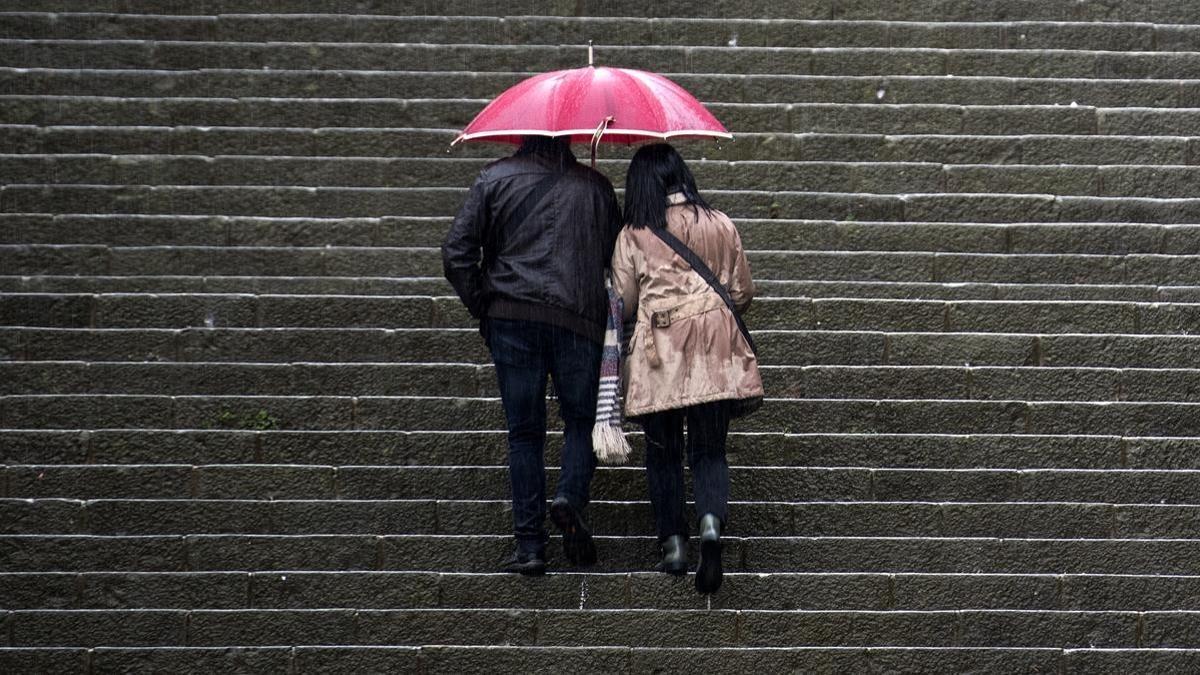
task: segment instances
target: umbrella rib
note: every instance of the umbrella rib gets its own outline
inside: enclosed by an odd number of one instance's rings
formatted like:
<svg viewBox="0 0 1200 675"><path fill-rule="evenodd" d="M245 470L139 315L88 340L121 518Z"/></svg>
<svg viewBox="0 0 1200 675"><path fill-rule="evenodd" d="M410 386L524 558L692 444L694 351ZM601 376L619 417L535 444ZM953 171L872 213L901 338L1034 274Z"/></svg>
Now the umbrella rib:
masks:
<svg viewBox="0 0 1200 675"><path fill-rule="evenodd" d="M642 100L644 109L651 110L655 118L654 121L663 134L671 131L666 128L666 124L662 116L662 106L654 104L661 104L660 98L656 96L650 97L649 89L643 79L640 72L636 71L630 71L631 77L638 85L635 90Z"/></svg>

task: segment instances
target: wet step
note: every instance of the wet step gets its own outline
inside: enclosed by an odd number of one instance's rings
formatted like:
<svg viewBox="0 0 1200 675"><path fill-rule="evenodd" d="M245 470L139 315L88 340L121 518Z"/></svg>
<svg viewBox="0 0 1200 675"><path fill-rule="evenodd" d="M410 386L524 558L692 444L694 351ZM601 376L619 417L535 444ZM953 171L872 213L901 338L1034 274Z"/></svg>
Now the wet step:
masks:
<svg viewBox="0 0 1200 675"><path fill-rule="evenodd" d="M449 283L441 277L334 277L158 276L72 276L39 275L35 276L0 276L0 292L45 294L116 293L228 294L233 293L300 295L399 295L444 296L454 292ZM1160 286L1129 284L1101 284L941 283L801 280L758 280L755 284L757 297L864 298L973 300L1092 300L1155 302L1200 302L1200 286Z"/></svg>
<svg viewBox="0 0 1200 675"><path fill-rule="evenodd" d="M1067 285L1074 284L1184 286L1200 281L1200 255L1055 253L967 253L924 251L858 251L771 248L746 250L755 279L767 281L822 281L1042 284ZM442 252L438 247L344 246L108 246L88 244L0 245L0 266L19 275L63 275L71 273L98 276L186 275L193 276L225 276L442 277ZM802 246L807 242L774 240L764 231L765 245Z"/></svg>
<svg viewBox="0 0 1200 675"><path fill-rule="evenodd" d="M381 644L398 645L448 644L587 645L598 631L612 644L667 647L768 646L786 637L817 646L928 646L951 647L1076 646L1133 647L1138 645L1141 626L1154 631L1153 646L1191 646L1196 613L1087 612L963 610L959 612L901 611L743 610L495 610L481 609L365 610L335 609L327 610L16 610L7 615L13 643L32 646L131 646L261 644ZM468 635L455 628L469 623L474 628Z"/></svg>
<svg viewBox="0 0 1200 675"><path fill-rule="evenodd" d="M301 187L283 186L189 186L11 184L0 187L0 214L40 214L46 199L56 201L63 212L108 215L248 216L302 218L379 218L402 213L410 217L444 217L460 209L468 188ZM1106 197L1042 194L966 193L881 194L866 193L730 190L704 190L709 202L735 219L752 218L811 220L980 223L984 222L1139 223L1194 224L1200 210L1200 200L1193 198Z"/></svg>
<svg viewBox="0 0 1200 675"><path fill-rule="evenodd" d="M759 667L780 670L811 668L850 672L909 669L920 672L951 667L962 670L1022 670L1070 673L1120 673L1148 666L1167 672L1195 670L1200 662L1200 650L1172 648L1115 649L1109 648L968 648L848 647L686 648L614 647L427 646L417 647L342 646L302 647L129 647L0 649L0 662L16 670L81 670L88 664L117 671L148 667L171 672L197 666L232 672L289 672L293 669L335 668L348 662L382 672L420 669L429 673L457 673L488 670L525 671L543 667L582 674L665 670L685 661L716 670L749 671Z"/></svg>
<svg viewBox="0 0 1200 675"><path fill-rule="evenodd" d="M8 38L27 39L188 40L243 42L277 42L360 43L360 49L386 49L396 43L460 44L533 46L584 45L599 34L606 36L601 44L640 47L648 45L729 47L826 48L842 47L1045 50L1049 49L1143 51L1187 50L1196 44L1197 26L1089 21L1087 16L1039 21L1020 13L962 23L942 14L924 21L865 19L783 16L767 21L739 17L740 12L730 12L718 18L673 17L669 23L619 16L479 16L478 8L471 16L447 16L443 6L422 15L411 15L411 8L389 15L385 12L362 14L369 9L357 6L352 14L312 15L307 7L294 14L199 13L194 6L183 14L168 13L168 8L156 7L154 13L127 13L125 5L102 8L114 11L81 13L74 7L27 5L24 12L5 13L0 35Z"/></svg>
<svg viewBox="0 0 1200 675"><path fill-rule="evenodd" d="M334 295L174 294L11 294L0 297L9 325L69 328L145 328L232 327L464 329L476 326L457 297ZM1193 303L1145 303L1102 301L1008 301L817 298L779 298L759 298L746 314L747 323L758 330L856 330L898 332L1102 333L1149 334L1189 334L1194 328L1200 305ZM430 334L437 339L453 339L453 333ZM430 351L416 358L429 361Z"/></svg>
<svg viewBox="0 0 1200 675"><path fill-rule="evenodd" d="M0 52L7 64L0 71L0 78L11 77L13 82L54 86L55 81L78 84L73 93L94 92L83 79L84 72L116 85L138 78L161 78L168 75L181 81L215 82L241 71L244 78L258 68L259 83L292 76L285 71L312 71L313 84L323 81L319 73L339 73L352 78L374 73L385 79L425 72L480 73L479 85L497 77L502 89L512 82L502 76L585 66L586 51L576 44L544 45L496 45L456 42L434 43L425 38L388 43L340 42L323 35L313 40L282 39L224 41L156 38L151 50L142 40L83 33L65 39L39 38L31 30L20 36L0 36ZM831 46L680 45L596 46L596 63L665 73L691 89L698 86L695 78L727 75L756 76L842 76L853 77L916 76L997 77L1084 80L1088 79L1127 80L1175 79L1196 69L1200 57L1195 50L1022 49L970 46L943 48L926 46L864 47L842 42ZM170 95L171 84L152 87ZM859 24L868 34L875 26ZM56 93L43 89L32 93Z"/></svg>
<svg viewBox="0 0 1200 675"><path fill-rule="evenodd" d="M1129 254L1200 255L1200 224L1013 222L1009 223L848 221L805 219L738 218L736 223L748 251L773 250L981 253L1125 255ZM6 245L46 246L87 245L140 248L157 246L194 247L382 247L405 248L441 246L452 220L452 215L420 217L386 216L365 218L263 217L112 214L66 214L0 213L0 242ZM151 271L138 269L137 276L151 276Z"/></svg>
<svg viewBox="0 0 1200 675"><path fill-rule="evenodd" d="M1091 640L1107 647L1134 647L1136 642L1137 613L961 612L855 612L690 610L470 610L145 610L133 611L17 610L6 617L16 644L35 646L227 645L234 639L243 644L309 643L317 626L325 640L319 644L466 644L583 645L595 631L604 631L611 643L642 646L766 646L786 634L820 646L878 645L995 646L1053 646L1060 643L1083 646ZM1162 632L1162 643L1178 647L1194 617L1190 614L1151 614L1144 621ZM467 636L454 628L467 622L474 628Z"/></svg>
<svg viewBox="0 0 1200 675"><path fill-rule="evenodd" d="M1176 79L1179 73L1200 72L1200 53L1150 55L1166 63L1157 66L1134 63L1130 69L1173 73L1166 79L1095 78L1091 74L1062 76L1037 72L1031 78L1022 64L977 68L945 63L954 58L939 50L910 54L887 51L866 52L822 51L780 59L778 74L748 74L726 55L716 52L710 58L732 65L686 64L654 57L621 59L622 66L661 72L702 100L729 103L854 103L997 105L1082 105L1123 107L1134 101L1147 108L1190 108L1200 102L1193 90L1196 83ZM523 51L511 65L515 72L502 72L506 64L485 53L455 61L451 50L435 45L425 45L425 54L387 58L377 63L398 65L401 69L378 70L332 65L315 72L305 63L285 62L262 70L263 55L239 53L233 60L221 56L221 46L213 56L186 44L186 54L175 57L187 70L121 68L116 70L45 67L78 62L78 55L57 52L63 43L0 42L0 57L17 68L0 68L0 84L7 94L71 96L144 96L148 91L164 97L267 97L385 99L402 90L414 99L488 98L545 68L543 62ZM83 43L102 66L110 43ZM312 59L313 47L297 44L294 49ZM873 61L905 65L917 62L916 66L882 67ZM576 47L572 67L583 65ZM828 62L793 66L793 60ZM40 53L48 48L58 59L48 59ZM1014 52L995 52L998 58L1012 57ZM996 74L974 74L971 70L1000 71ZM156 54L170 49L159 45ZM761 55L749 55L761 64ZM273 63L281 58L266 56Z"/></svg>
<svg viewBox="0 0 1200 675"><path fill-rule="evenodd" d="M84 361L24 362L0 362L0 394L135 394L158 395L238 395L250 390L262 395L427 396L499 397L494 368L488 365L445 363L417 364L385 363L329 363L321 364L88 362ZM833 399L841 398L1069 401L1200 401L1200 369L1176 368L1147 369L1021 366L952 365L818 365L798 366L762 365L763 386L773 397Z"/></svg>
<svg viewBox="0 0 1200 675"><path fill-rule="evenodd" d="M280 464L406 466L501 466L507 463L506 433L502 430L465 431L308 431L238 428L198 430L150 429L80 430L0 430L0 462L41 466L86 464L133 465L230 463L234 464ZM985 467L1008 469L1200 469L1200 437L1125 437L1112 435L896 434L815 433L799 434L752 432L735 423L728 439L729 461L736 466L774 466L971 469ZM632 424L626 435L633 448L628 467L644 466L643 438ZM560 463L562 434L552 431L547 439L546 464L554 467Z"/></svg>
<svg viewBox="0 0 1200 675"><path fill-rule="evenodd" d="M1036 4L1023 0L1008 0L984 6L970 4L941 7L881 6L870 0L820 0L791 11L762 0L747 3L724 0L699 7L680 0L672 0L653 10L633 0L588 0L576 5L565 4L540 8L549 16L642 17L665 16L707 18L747 15L773 19L820 19L908 21L986 21L1009 20L1014 16L1040 21L1083 21L1106 22L1145 21L1164 23L1180 23L1192 16L1187 0L1169 0L1150 6L1141 5L1065 6ZM501 0L453 0L436 2L425 0L415 5L409 1L378 2L366 8L348 0L338 0L323 7L327 12L351 14L358 12L381 15L504 16L513 8ZM60 12L78 8L61 0L35 0L22 7L28 12ZM207 14L255 14L233 0L218 0L204 6ZM271 6L274 14L309 12L312 7L299 0L279 0ZM197 8L193 5L166 2L155 5L151 11L158 14L192 14ZM91 9L107 12L121 11L127 5L116 0L106 0Z"/></svg>
<svg viewBox="0 0 1200 675"><path fill-rule="evenodd" d="M7 359L41 361L85 360L94 361L260 362L265 363L314 362L431 362L488 364L492 361L476 329L264 328L116 329L29 328L0 327L0 348ZM1019 333L984 333L817 329L755 331L765 365L848 364L1062 366L1133 368L1172 368L1200 357L1200 336L1175 334L1149 335L1102 333L1087 334Z"/></svg>
<svg viewBox="0 0 1200 675"><path fill-rule="evenodd" d="M0 425L10 429L178 429L405 430L439 431L494 430L505 428L500 400L492 398L285 396L149 396L106 394L102 395L12 395L0 397ZM1101 430L1110 435L1171 437L1200 435L1200 423L1196 416L1199 403L1177 402L988 401L911 399L792 399L769 399L758 413L739 424L743 431L787 433L1043 434L1054 435L1086 434ZM550 415L549 428L560 429L556 415Z"/></svg>
<svg viewBox="0 0 1200 675"><path fill-rule="evenodd" d="M353 607L366 609L433 608L456 609L483 608L578 609L581 602L585 609L709 609L709 600L696 594L689 579L674 580L649 570L626 573L560 573L552 571L534 584L519 577L494 573L376 572L293 572L166 572L0 573L0 585L10 600L9 609L304 609ZM724 576L723 591L711 597L712 609L757 610L1005 610L1120 611L1195 610L1196 576L1153 575L911 573L730 573Z"/></svg>
<svg viewBox="0 0 1200 675"><path fill-rule="evenodd" d="M711 102L706 107L728 127L743 132L939 134L1029 134L1174 136L1187 134L1197 126L1200 111L1190 108L1069 106L1061 105L981 105L858 103L757 103ZM242 98L182 97L31 96L5 94L0 100L9 111L8 124L63 125L154 125L340 127L421 127L462 128L489 102L491 98L371 98L247 97Z"/></svg>
<svg viewBox="0 0 1200 675"><path fill-rule="evenodd" d="M890 533L918 536L1011 536L982 532L988 530L1015 536L1068 536L1070 526L1091 537L1109 537L1118 529L1122 537L1177 536L1200 512L1193 508L1138 509L1135 505L1184 505L1200 503L1195 470L1066 469L955 469L735 466L731 468L731 500L742 502L781 502L746 506L746 520L730 532L748 536L834 534L843 528L821 523L823 510L834 520L852 520L857 510L864 522L849 526L869 537ZM321 502L269 507L286 521L288 512L343 522L355 532L403 531L406 510L411 516L413 534L462 528L472 533L494 527L496 535L508 529L502 505L457 505L454 500L497 500L508 493L508 476L505 467L404 466L234 465L6 465L1 473L9 483L9 499L130 499L419 500L411 504L327 504L330 514L320 515ZM596 500L645 500L644 468L633 466L598 468L591 492ZM167 524L125 525L122 517L140 508L135 504L86 505L87 524L104 534L155 533ZM60 517L81 505L55 502L24 504L6 502L7 510L18 515ZM641 510L628 514L618 507L598 507L615 532L640 534ZM991 523L1003 512L1029 512L1016 521L1037 520L1035 514L1062 511L1078 523ZM271 514L247 509L232 522L249 522L252 531L273 527ZM183 521L205 518L189 502L160 508ZM389 525L380 530L352 525L352 508L371 514L372 521ZM965 532L939 532L938 528L969 530ZM815 507L808 502L840 502Z"/></svg>
<svg viewBox="0 0 1200 675"><path fill-rule="evenodd" d="M103 571L139 572L192 571L346 571L401 570L436 572L495 572L512 550L512 535L236 535L106 536L78 535L0 535L0 549L6 552L0 572ZM726 537L723 559L728 572L873 572L1086 574L1192 574L1200 540L1156 539L1056 539L888 537ZM656 537L596 537L601 562L588 571L645 571L657 564ZM553 571L567 571L559 548L550 546L548 563Z"/></svg>
<svg viewBox="0 0 1200 675"><path fill-rule="evenodd" d="M165 472L125 467L117 481L113 470L75 471L35 466L48 492L71 477L99 482L93 493L123 497L31 497L29 469L15 466L7 471L17 484L12 497L0 500L4 534L184 535L201 534L387 534L500 535L512 530L510 502L494 500L505 493L505 484L490 485L491 500L429 499L301 499L289 497L254 501L266 492L211 489L209 471L201 468L199 498L143 498L119 485L142 477L151 481ZM977 493L965 494L919 481L938 502L882 501L827 501L820 486L811 487L805 501L735 501L731 503L727 536L866 536L1054 538L1192 539L1200 507L1194 504L1148 504L1052 501L969 502L974 495L1003 497L1004 486L989 489L975 474L943 472L942 478L969 480ZM617 486L603 474L586 516L594 534L606 536L654 536L653 514L645 495ZM1178 487L1193 475L1173 482L1165 472L1129 480L1119 472L1089 482L1112 487L1111 494L1099 488L1060 496L1063 500L1075 497L1151 500L1162 493L1196 499ZM747 497L743 482L757 479L756 471L734 467L734 499ZM1026 480L1029 489L1014 489L1012 498L1039 497L1037 480ZM879 478L894 482L903 479L903 472L878 472ZM249 481L269 473L246 467ZM605 501L599 497L640 498L644 501ZM245 495L238 498L212 498L208 493ZM1076 471L1058 482L1067 482L1083 474ZM443 481L436 473L430 478L440 485ZM788 488L787 484L772 480L774 486ZM796 483L813 482L801 476ZM688 504L689 523L694 509Z"/></svg>
<svg viewBox="0 0 1200 675"><path fill-rule="evenodd" d="M1192 186L1200 176L1200 166L982 164L948 165L929 163L726 161L701 160L691 165L699 185L716 190L782 190L796 192L916 193L949 193L1064 194L1086 196L1171 198L1194 196ZM299 186L425 188L452 188L469 186L486 162L478 159L234 157L195 157L171 155L118 156L93 154L53 155L1 155L0 181L25 184L267 186ZM628 163L623 160L602 160L599 165L621 189Z"/></svg>
<svg viewBox="0 0 1200 675"><path fill-rule="evenodd" d="M738 128L734 142L679 144L691 162L699 158L766 161L779 160L885 162L932 162L962 164L1060 164L1065 156L1080 164L1171 165L1194 164L1196 140L1187 136L1106 134L1101 141L1093 134L967 134L941 133L888 134L797 132L746 132ZM0 124L0 136L12 153L79 153L81 149L104 154L240 155L354 157L493 158L505 154L504 148L489 144L464 144L449 148L459 130L452 128L398 128L226 126L48 125ZM600 159L630 159L634 149L605 145Z"/></svg>
<svg viewBox="0 0 1200 675"><path fill-rule="evenodd" d="M0 277L0 292L71 293L239 293L367 295L445 295L455 292L446 279L434 277L270 277L244 276L38 276ZM1106 288L1115 294L1133 299L1151 300L1157 297L1157 289L1149 287L1102 287L1086 291L1104 296ZM1041 291L1055 293L1054 288L1069 294L1069 288L1052 286ZM978 293L994 296L997 288L989 286Z"/></svg>
<svg viewBox="0 0 1200 675"><path fill-rule="evenodd" d="M329 295L405 295L438 296L454 293L452 287L441 277L250 277L228 276L68 276L39 275L31 277L0 277L0 289L12 293L67 294L90 293L227 293ZM768 280L756 281L756 297L763 299L776 297L983 300L1095 300L1153 302L1194 302L1200 299L1200 286L1157 286L1133 284L1045 284L948 282L944 283L804 280Z"/></svg>

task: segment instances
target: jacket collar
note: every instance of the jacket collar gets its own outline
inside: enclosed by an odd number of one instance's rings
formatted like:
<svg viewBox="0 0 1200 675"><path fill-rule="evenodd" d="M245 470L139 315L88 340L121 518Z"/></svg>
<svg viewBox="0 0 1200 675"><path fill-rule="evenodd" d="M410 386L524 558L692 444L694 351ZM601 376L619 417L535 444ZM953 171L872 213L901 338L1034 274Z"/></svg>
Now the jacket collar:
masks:
<svg viewBox="0 0 1200 675"><path fill-rule="evenodd" d="M667 195L667 200L670 205L675 205L682 204L686 202L686 198L682 192L672 192Z"/></svg>

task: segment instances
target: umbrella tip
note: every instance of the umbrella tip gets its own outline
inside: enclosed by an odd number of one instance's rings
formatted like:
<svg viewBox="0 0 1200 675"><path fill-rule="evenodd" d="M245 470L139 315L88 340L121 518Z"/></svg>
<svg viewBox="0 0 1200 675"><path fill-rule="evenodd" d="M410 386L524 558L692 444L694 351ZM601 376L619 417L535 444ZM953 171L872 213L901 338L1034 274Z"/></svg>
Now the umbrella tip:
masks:
<svg viewBox="0 0 1200 675"><path fill-rule="evenodd" d="M588 66L594 66L594 58L593 41L589 39L588 42Z"/></svg>

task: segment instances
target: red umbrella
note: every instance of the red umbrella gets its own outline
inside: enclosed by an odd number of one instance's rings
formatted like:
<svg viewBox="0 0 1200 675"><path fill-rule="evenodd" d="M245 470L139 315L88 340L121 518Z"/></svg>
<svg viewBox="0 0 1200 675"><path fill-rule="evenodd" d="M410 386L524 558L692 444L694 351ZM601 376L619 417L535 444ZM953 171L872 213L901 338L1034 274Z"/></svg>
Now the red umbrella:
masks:
<svg viewBox="0 0 1200 675"><path fill-rule="evenodd" d="M582 68L549 72L531 77L506 90L481 111L451 145L464 141L495 141L519 144L525 135L567 136L573 141L591 141L594 161L595 144L601 140L617 143L680 137L733 138L724 126L687 91L662 75L634 69L589 66Z"/></svg>

